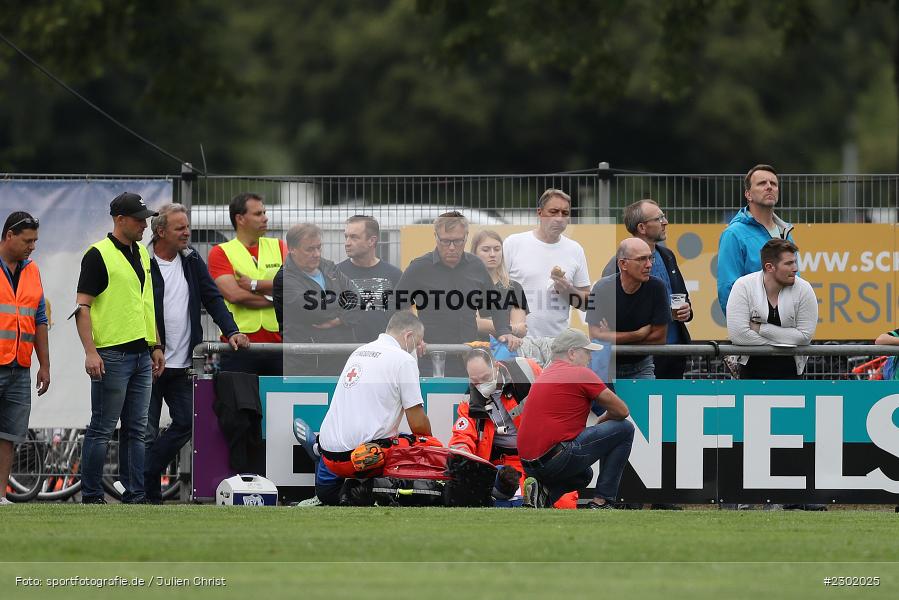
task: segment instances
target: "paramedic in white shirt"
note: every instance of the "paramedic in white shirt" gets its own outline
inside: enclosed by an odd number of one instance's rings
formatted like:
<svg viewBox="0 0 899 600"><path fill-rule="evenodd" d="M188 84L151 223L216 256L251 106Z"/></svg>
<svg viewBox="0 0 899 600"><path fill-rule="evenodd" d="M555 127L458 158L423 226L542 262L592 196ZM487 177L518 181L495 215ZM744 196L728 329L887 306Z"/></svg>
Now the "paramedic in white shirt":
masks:
<svg viewBox="0 0 899 600"><path fill-rule="evenodd" d="M424 327L416 316L408 311L399 311L390 318L386 331L374 341L360 347L351 354L340 376L332 399L319 433L318 444L324 463L332 473L340 477L368 476L377 475L369 470L361 471L352 453L366 443L388 451L399 432L400 425L404 415L412 434L431 437L431 426L424 409L419 380L418 356L424 353Z"/></svg>

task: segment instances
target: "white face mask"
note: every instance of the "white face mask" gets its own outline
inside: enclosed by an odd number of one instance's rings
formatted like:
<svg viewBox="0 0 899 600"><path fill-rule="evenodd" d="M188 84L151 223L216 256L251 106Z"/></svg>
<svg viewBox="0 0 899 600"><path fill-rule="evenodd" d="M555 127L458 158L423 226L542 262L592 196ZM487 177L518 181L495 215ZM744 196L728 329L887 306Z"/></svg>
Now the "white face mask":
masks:
<svg viewBox="0 0 899 600"><path fill-rule="evenodd" d="M494 378L493 380L489 381L476 385L476 389L486 398L491 396L497 388L497 380Z"/></svg>
<svg viewBox="0 0 899 600"><path fill-rule="evenodd" d="M411 350L410 348L406 348L406 350L412 357L417 359L418 358L417 351L417 344L415 343L415 339L413 335L412 337L412 341Z"/></svg>

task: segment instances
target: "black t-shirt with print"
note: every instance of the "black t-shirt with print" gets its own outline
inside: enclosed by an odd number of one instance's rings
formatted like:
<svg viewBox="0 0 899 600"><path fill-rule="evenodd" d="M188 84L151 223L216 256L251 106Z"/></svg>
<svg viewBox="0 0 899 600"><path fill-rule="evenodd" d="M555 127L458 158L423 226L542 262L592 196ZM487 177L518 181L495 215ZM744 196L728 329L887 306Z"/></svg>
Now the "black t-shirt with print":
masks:
<svg viewBox="0 0 899 600"><path fill-rule="evenodd" d="M393 308L394 304L384 292L394 290L402 275L402 270L382 260L372 267L360 267L352 263L349 258L337 265L339 270L352 282L356 292L359 296L364 311L361 321L354 328L357 341L365 343L375 340L386 329L387 323L394 312Z"/></svg>

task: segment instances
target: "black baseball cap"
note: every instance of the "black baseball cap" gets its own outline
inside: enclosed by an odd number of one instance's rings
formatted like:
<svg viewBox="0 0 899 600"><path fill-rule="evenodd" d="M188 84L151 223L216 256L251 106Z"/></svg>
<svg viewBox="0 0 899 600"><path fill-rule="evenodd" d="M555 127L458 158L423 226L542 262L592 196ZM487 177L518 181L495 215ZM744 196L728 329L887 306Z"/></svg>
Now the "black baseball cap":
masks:
<svg viewBox="0 0 899 600"><path fill-rule="evenodd" d="M110 204L110 216L128 216L140 219L145 219L149 217L156 217L158 213L149 209L139 195L128 192L124 192L112 200Z"/></svg>

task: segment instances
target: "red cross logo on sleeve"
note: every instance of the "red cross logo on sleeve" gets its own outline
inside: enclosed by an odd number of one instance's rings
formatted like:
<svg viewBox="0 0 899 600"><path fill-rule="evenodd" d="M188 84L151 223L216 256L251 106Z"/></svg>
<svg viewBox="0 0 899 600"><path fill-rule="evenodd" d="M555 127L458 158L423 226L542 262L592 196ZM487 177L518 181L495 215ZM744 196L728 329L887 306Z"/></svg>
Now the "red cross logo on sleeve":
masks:
<svg viewBox="0 0 899 600"><path fill-rule="evenodd" d="M361 377L362 369L360 365L356 364L351 365L349 369L344 376L344 386L347 388L351 387L357 383Z"/></svg>

